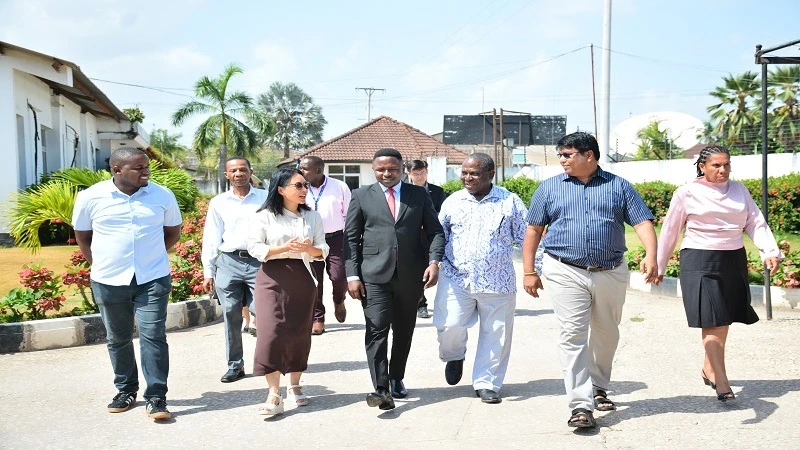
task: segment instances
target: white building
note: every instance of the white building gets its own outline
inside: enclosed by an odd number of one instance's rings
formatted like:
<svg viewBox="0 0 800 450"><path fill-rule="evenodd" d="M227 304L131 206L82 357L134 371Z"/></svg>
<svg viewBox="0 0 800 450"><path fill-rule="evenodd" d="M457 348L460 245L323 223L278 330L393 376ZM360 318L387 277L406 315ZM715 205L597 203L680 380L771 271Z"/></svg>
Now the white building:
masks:
<svg viewBox="0 0 800 450"><path fill-rule="evenodd" d="M138 123L132 126L127 117L74 63L0 41L0 147L5 163L0 165L0 201L7 200L12 193L37 182L42 175L67 167L85 167L93 170L107 168L107 161L112 151L122 146L149 147L149 136ZM0 233L8 231L3 223Z"/></svg>

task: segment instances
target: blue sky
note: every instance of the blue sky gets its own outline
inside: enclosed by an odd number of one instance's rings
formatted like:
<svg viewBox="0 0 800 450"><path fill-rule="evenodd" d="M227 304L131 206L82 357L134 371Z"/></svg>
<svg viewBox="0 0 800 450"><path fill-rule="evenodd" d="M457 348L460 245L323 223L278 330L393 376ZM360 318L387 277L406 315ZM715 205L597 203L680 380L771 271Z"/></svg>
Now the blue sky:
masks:
<svg viewBox="0 0 800 450"><path fill-rule="evenodd" d="M203 75L216 76L227 63L237 62L246 73L234 79L234 87L256 95L266 90L272 81L295 82L314 98L328 121L323 137L331 138L359 125L367 118L366 95L356 87L386 88L373 95L372 116L385 114L432 134L441 131L444 114L473 114L496 107L542 115L567 115L567 130L594 130L589 44L595 44L595 74L599 96L603 14L603 0L487 0L375 2L360 1L226 2L205 0L165 1L57 0L0 0L0 39L77 63L120 108L138 105L146 113L145 129L166 128L183 134L182 141L188 145L200 118L176 129L169 123L172 112L191 95L194 82ZM725 74L761 69L752 62L756 43L770 47L799 38L800 3L795 0L698 0L692 1L614 0L612 16L611 128L631 115L666 110L686 112L706 121L711 92ZM97 80L105 80L153 87L161 90L136 88ZM782 54L799 55L795 47Z"/></svg>

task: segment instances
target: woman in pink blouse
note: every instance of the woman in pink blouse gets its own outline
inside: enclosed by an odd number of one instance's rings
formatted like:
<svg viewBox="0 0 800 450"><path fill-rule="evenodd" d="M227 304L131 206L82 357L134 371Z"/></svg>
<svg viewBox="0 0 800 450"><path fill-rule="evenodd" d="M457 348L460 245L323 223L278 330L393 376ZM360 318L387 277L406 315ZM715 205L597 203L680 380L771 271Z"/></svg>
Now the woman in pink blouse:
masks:
<svg viewBox="0 0 800 450"><path fill-rule="evenodd" d="M659 274L656 284L662 280L667 264L679 237L681 229L685 228L680 255L680 283L689 327L701 328L705 358L701 375L704 382L716 391L718 400L723 401L736 399L729 383L724 361L725 345L730 324L736 322L751 324L759 320L751 305L746 253L743 244L742 230L747 233L756 245L763 260L773 275L778 269L782 256L769 227L746 187L738 182L729 180L731 169L729 152L725 147L709 146L700 151L697 161L697 179L680 187L675 191L662 227L658 245L658 262Z"/></svg>

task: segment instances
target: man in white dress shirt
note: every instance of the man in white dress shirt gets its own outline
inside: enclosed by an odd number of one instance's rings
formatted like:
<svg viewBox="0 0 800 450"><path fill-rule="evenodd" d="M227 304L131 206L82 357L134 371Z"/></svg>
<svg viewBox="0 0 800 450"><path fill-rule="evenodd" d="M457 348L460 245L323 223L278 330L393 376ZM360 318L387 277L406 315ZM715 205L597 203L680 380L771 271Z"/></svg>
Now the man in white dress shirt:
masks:
<svg viewBox="0 0 800 450"><path fill-rule="evenodd" d="M311 265L318 282L312 334L317 335L322 334L325 329L325 308L323 302L323 285L322 280L323 270L327 269L328 276L331 281L335 317L340 324L346 320L345 300L348 289L343 255L344 239L343 231L347 214L347 210L351 199L351 192L347 184L324 174L324 161L316 156L306 156L300 160L299 168L310 185L306 199L306 204L319 213L323 222L326 242L331 249L325 261L313 261Z"/></svg>
<svg viewBox="0 0 800 450"><path fill-rule="evenodd" d="M230 181L231 189L212 198L209 204L204 230L201 261L203 265L204 279L203 287L207 293L216 292L224 311L227 365L228 369L221 379L223 383L233 382L245 377L241 329L243 320L241 307L245 306L255 315L253 297L256 276L260 265L259 261L247 252L247 235L249 231L249 218L264 204L267 195L265 190L253 188L250 183L252 172L250 163L245 157L235 156L227 160L225 168L225 176Z"/></svg>
<svg viewBox="0 0 800 450"><path fill-rule="evenodd" d="M446 363L445 376L447 383L453 386L460 381L466 352L468 329L479 321L478 343L472 374L472 384L476 394L485 403L501 403L499 391L503 383L510 355L516 298L516 286L515 271L512 259L513 245L522 246L527 224L525 205L517 195L492 184L496 168L491 157L480 152L469 156L462 165L461 176L465 189L455 192L444 201L439 216L445 234L445 249L434 307L433 324L437 327L440 358Z"/></svg>
<svg viewBox="0 0 800 450"><path fill-rule="evenodd" d="M106 329L108 350L115 376L114 380L118 393L107 407L111 413L123 412L134 406L139 386L137 366L133 347L134 317L138 322L142 369L147 385L144 395L147 415L155 420L171 418L166 402L169 356L166 335L166 318L168 298L171 288L170 267L167 250L179 241L181 226L181 215L175 196L170 190L149 181L150 171L148 156L137 148L120 148L112 153L109 163L113 178L96 184L78 193L73 210L73 225L78 245L91 267L91 287Z"/></svg>

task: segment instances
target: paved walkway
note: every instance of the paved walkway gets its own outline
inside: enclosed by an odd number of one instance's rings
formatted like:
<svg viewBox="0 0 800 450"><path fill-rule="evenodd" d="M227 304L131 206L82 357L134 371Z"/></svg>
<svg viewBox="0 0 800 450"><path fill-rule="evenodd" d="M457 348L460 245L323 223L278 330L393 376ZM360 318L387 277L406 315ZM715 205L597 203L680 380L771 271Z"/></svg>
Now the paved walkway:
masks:
<svg viewBox="0 0 800 450"><path fill-rule="evenodd" d="M557 328L548 297L536 300L524 294L519 295L512 356L501 405L486 405L477 400L468 382L476 340L470 341L464 380L456 387L447 386L437 354L436 333L429 319L418 322L406 379L411 397L387 413L366 406L364 397L371 387L363 346L363 317L358 303L348 299L348 320L342 325L329 318L328 333L314 338L309 369L303 379L306 393L312 396L310 406L298 409L288 405L285 416L266 420L255 411L267 394L264 378L250 377L229 385L218 382L225 370L223 328L221 323L170 333L171 363L169 406L175 416L169 423L156 423L146 418L141 397L135 408L123 414L107 414L105 405L115 393L105 345L98 345L0 356L0 448L139 448L143 447L314 448L376 447L381 448L461 448L482 446L492 448L600 448L684 447L693 448L800 448L800 427L796 426L800 402L800 311L775 310L775 319L750 326L734 325L729 338L729 372L738 400L722 405L699 378L702 359L699 331L686 328L681 301L630 291L624 312L622 338L612 379L613 397L620 404L619 411L598 414L599 429L579 433L566 426L568 413L555 346ZM245 355L252 354L255 339L245 335Z"/></svg>

